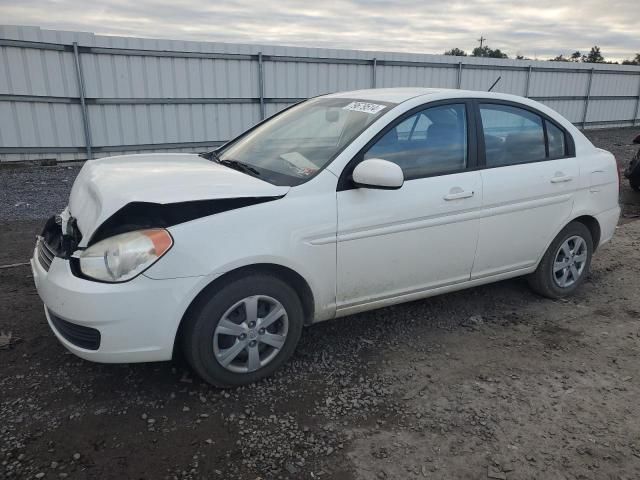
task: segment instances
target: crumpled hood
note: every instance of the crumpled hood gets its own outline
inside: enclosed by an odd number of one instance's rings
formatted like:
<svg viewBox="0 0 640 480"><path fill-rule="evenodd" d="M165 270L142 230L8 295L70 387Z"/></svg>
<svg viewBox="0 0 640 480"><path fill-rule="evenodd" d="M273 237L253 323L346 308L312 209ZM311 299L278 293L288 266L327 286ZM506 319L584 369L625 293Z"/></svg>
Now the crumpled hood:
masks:
<svg viewBox="0 0 640 480"><path fill-rule="evenodd" d="M152 154L126 155L87 161L81 170L72 187L69 203L69 211L76 219L83 238L81 245L85 244L98 227L107 219L124 206L132 202L146 202L164 204L190 201L237 198L282 196L286 194L290 187L275 186L267 182L200 157L196 154L181 153L173 154L152 153Z"/></svg>

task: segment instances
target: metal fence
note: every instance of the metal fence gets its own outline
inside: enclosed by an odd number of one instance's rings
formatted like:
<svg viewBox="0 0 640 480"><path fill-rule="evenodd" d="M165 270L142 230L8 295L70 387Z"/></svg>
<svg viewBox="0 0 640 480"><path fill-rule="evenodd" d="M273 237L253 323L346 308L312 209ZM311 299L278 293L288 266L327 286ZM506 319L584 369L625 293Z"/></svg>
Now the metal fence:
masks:
<svg viewBox="0 0 640 480"><path fill-rule="evenodd" d="M380 87L421 86L485 90L501 76L493 91L522 95L545 103L582 128L635 125L640 123L640 68L631 66L488 59L484 58L260 45L244 45L100 36L87 33L44 30L34 27L0 26L0 162L45 159L69 160L146 151L198 151L224 142L264 118L301 99L329 92Z"/></svg>

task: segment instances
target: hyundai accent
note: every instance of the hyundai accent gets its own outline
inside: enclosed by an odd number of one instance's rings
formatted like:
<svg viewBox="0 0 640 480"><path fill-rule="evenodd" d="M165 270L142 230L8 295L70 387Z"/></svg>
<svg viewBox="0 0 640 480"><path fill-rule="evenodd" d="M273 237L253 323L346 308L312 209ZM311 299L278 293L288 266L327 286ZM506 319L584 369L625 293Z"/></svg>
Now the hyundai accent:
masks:
<svg viewBox="0 0 640 480"><path fill-rule="evenodd" d="M613 236L620 212L618 201L619 177L614 156L594 146L575 126L550 108L529 99L505 94L443 89L405 88L364 90L319 96L289 107L213 151L199 155L183 153L129 155L86 161L73 185L67 209L49 219L37 241L31 264L35 281L51 329L66 348L82 358L99 362L141 362L169 360L180 349L202 379L219 386L242 385L272 374L293 353L304 325L526 274L534 291L554 299L573 293L585 279L594 251Z"/></svg>

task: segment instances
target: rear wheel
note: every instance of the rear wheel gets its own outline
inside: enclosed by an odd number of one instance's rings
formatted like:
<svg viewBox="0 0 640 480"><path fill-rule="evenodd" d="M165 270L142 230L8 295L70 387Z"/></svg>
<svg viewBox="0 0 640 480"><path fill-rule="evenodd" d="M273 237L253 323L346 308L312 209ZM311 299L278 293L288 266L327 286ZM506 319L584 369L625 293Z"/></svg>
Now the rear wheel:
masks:
<svg viewBox="0 0 640 480"><path fill-rule="evenodd" d="M593 241L589 229L583 224L579 222L572 222L563 229L552 242L540 262L537 269L528 279L531 288L538 293L549 298L560 298L572 294L584 280L589 270L593 249Z"/></svg>
<svg viewBox="0 0 640 480"><path fill-rule="evenodd" d="M303 309L297 294L288 284L276 277L263 274L253 274L235 280L212 293L187 320L182 339L185 355L192 368L207 382L222 387L248 384L271 374L287 360L294 351L302 331L303 321Z"/></svg>

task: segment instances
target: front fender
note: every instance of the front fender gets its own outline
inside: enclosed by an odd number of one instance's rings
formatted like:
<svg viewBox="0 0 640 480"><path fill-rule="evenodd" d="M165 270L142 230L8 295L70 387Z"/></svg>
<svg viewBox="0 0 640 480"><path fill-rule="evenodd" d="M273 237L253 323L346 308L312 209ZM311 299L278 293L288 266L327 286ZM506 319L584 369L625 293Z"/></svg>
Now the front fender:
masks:
<svg viewBox="0 0 640 480"><path fill-rule="evenodd" d="M336 287L336 210L335 177L329 173L323 177L333 181L331 185L314 185L310 182L293 190L285 197L270 202L249 206L172 226L168 229L175 240L173 248L144 274L151 278L161 279L182 277L220 275L242 267L263 263L279 265L294 271L306 280L312 291L318 312L328 311L335 305ZM322 180L322 174L313 180Z"/></svg>

